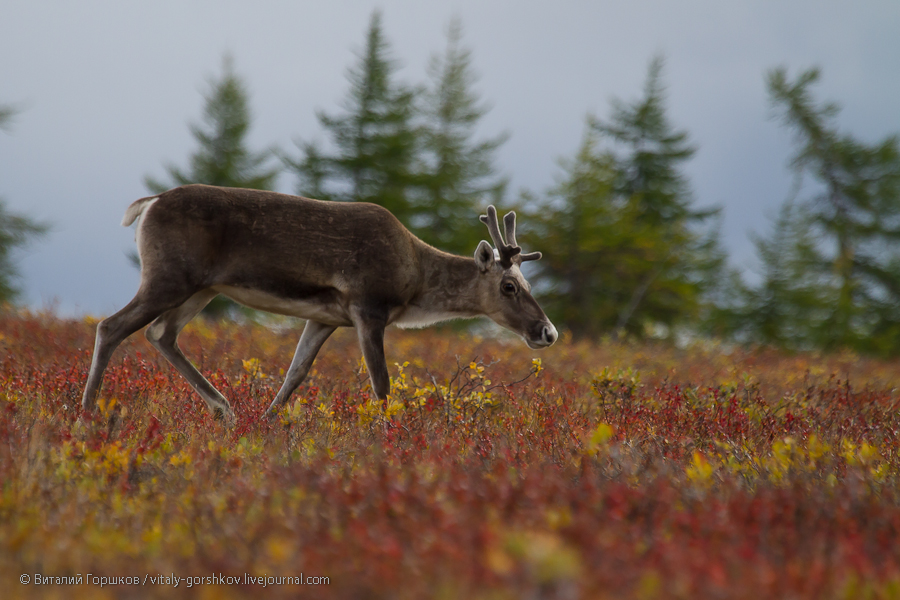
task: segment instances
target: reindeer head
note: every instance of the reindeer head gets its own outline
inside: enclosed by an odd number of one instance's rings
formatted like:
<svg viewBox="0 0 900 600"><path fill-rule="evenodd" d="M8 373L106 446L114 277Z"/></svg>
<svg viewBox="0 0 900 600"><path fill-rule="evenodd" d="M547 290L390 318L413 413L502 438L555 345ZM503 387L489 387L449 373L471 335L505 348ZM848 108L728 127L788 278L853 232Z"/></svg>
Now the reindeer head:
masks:
<svg viewBox="0 0 900 600"><path fill-rule="evenodd" d="M481 273L480 291L485 312L493 321L523 337L529 348L536 349L552 345L558 337L557 331L531 294L531 287L522 274L520 267L523 262L541 259L541 252L523 253L515 238L515 212L508 212L503 219L506 237L505 242L501 235L495 206L488 206L486 215L481 215L479 219L487 225L496 250L487 241L481 241L475 252L475 261Z"/></svg>

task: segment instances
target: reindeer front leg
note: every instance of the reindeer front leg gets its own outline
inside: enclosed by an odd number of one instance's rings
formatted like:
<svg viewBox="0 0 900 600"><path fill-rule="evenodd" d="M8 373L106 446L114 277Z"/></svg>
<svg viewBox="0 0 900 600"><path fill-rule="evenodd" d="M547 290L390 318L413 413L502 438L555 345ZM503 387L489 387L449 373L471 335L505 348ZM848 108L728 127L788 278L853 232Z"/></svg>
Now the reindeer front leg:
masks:
<svg viewBox="0 0 900 600"><path fill-rule="evenodd" d="M274 417L280 408L289 398L296 389L305 379L321 347L331 334L335 331L336 327L309 320L305 326L293 358L281 388L265 413L268 418Z"/></svg>
<svg viewBox="0 0 900 600"><path fill-rule="evenodd" d="M358 309L353 311L354 323L357 330L359 342L374 391L377 397L387 403L387 396L390 391L390 382L384 350L384 332L387 321L387 315L377 310Z"/></svg>

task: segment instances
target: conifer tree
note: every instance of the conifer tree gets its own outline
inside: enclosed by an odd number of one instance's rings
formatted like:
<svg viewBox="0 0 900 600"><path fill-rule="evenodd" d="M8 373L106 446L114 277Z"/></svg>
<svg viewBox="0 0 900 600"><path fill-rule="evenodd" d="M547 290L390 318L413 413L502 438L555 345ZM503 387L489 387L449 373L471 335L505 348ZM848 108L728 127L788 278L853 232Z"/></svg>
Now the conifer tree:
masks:
<svg viewBox="0 0 900 600"><path fill-rule="evenodd" d="M525 215L521 225L528 231L522 238L540 240L543 258L533 265L538 271L534 286L540 291L542 305L552 321L568 329L577 337L596 337L611 331L618 319L618 309L628 299L623 295L620 277L629 277L633 257L625 250L633 245L635 211L615 205L612 191L616 177L615 166L610 155L599 150L599 135L588 127L579 150L573 158L559 160L563 173L558 183L543 198L526 192L519 210Z"/></svg>
<svg viewBox="0 0 900 600"><path fill-rule="evenodd" d="M621 198L635 198L642 213L642 220L655 225L666 223L703 220L716 211L697 211L692 208L692 194L687 180L679 166L692 158L697 149L688 142L688 133L674 129L667 116L665 90L662 81L663 58L655 57L650 63L643 97L629 104L617 99L612 100L612 114L608 122L593 119L593 127L611 143L617 166L615 193Z"/></svg>
<svg viewBox="0 0 900 600"><path fill-rule="evenodd" d="M629 104L614 99L610 121L606 122L594 119L593 126L608 143L615 164L616 178L613 191L617 203L631 205L636 212L635 227L643 230L641 246L655 249L644 253L645 259L630 271L637 279L629 284L632 290L628 301L622 305L613 333L618 334L626 332L639 335L647 325L662 325L668 328L690 319L695 322L708 307L708 295L723 273L724 253L718 243L718 230L713 219L720 209L695 210L688 180L682 171L682 165L692 158L697 149L689 142L687 133L674 128L667 115L665 89L662 83L663 58L655 57L650 63L643 97Z"/></svg>
<svg viewBox="0 0 900 600"><path fill-rule="evenodd" d="M17 111L13 106L0 106L0 131L9 131L11 127L11 122Z"/></svg>
<svg viewBox="0 0 900 600"><path fill-rule="evenodd" d="M789 201L782 206L769 237L753 236L762 267L760 284L755 287L746 286L741 279L731 283L735 292L722 306L731 308L718 314L719 324L725 327L718 332L731 330L732 335L743 342L764 343L795 350L810 349L818 345L825 332L838 292L831 277L826 276L815 266L818 261L818 240L809 227L810 216L803 206Z"/></svg>
<svg viewBox="0 0 900 600"><path fill-rule="evenodd" d="M454 19L448 28L447 45L444 54L432 56L428 69L430 84L425 93L422 112L425 120L423 131L424 170L422 195L417 206L417 214L412 223L414 230L425 241L445 250L462 254L471 254L484 233L473 225L475 216L489 204L500 202L508 180L497 175L494 163L494 152L509 136L503 135L481 141L474 140L475 131L482 117L489 111L489 107L482 103L473 88L477 78L472 66L471 51L462 45L462 26L458 19Z"/></svg>
<svg viewBox="0 0 900 600"><path fill-rule="evenodd" d="M680 327L699 331L699 322L710 311L712 291L722 274L724 254L718 244L717 230L706 223L717 211L695 211L688 182L680 167L695 151L685 132L675 130L668 120L661 78L662 60L652 60L643 98L629 104L614 100L611 118L607 123L591 117L581 148L572 161L563 161L564 177L543 199L527 196L525 206L531 208L529 219L540 219L543 259L538 265L538 285L548 287L552 314L576 336L595 337L602 334L669 337Z"/></svg>
<svg viewBox="0 0 900 600"><path fill-rule="evenodd" d="M782 228L758 245L764 276L759 288L749 290L738 312L767 316L770 328L751 320L743 335L750 339L788 347L833 349L845 346L859 351L886 354L900 353L900 207L900 142L895 134L869 145L838 131L834 120L839 109L835 103L817 103L809 89L821 76L817 69L806 70L790 81L784 68L769 72L767 82L772 104L782 123L794 132L797 151L790 164L797 177L797 188L811 190L809 195L795 201L797 206L787 238ZM784 288L786 276L782 268L786 264L794 266L786 275L794 278L786 293L773 293ZM795 319L782 319L779 315L793 315ZM813 186L803 185L811 178Z"/></svg>
<svg viewBox="0 0 900 600"><path fill-rule="evenodd" d="M418 135L414 123L416 90L393 81L400 64L390 56L390 49L382 29L380 11L375 11L371 18L364 49L359 56L359 62L348 70L350 89L343 103L343 114L334 115L318 112L318 121L329 134L336 153L330 154L322 150L317 143L297 142L302 154L299 159L286 158L286 163L300 178L298 194L321 199L374 202L385 207L407 224L414 211L411 196L413 188L417 183L416 166Z"/></svg>
<svg viewBox="0 0 900 600"><path fill-rule="evenodd" d="M205 101L202 124L190 124L190 131L200 146L189 158L189 169L183 170L172 165L165 167L171 181L167 183L149 177L145 178L145 184L152 193L159 193L176 186L192 183L200 183L210 185L256 189L273 189L279 168L265 166L272 156L272 151L254 152L248 149L246 139L251 123L248 92L245 83L235 72L232 57L226 56L223 60L223 72L221 78L210 82L208 93L204 97Z"/></svg>
<svg viewBox="0 0 900 600"><path fill-rule="evenodd" d="M0 305L14 301L20 292L15 282L20 278L20 274L13 260L13 254L15 250L22 247L33 239L46 233L48 226L23 215L12 212L8 209L4 200L0 197ZM12 119L17 111L11 106L0 106L0 130L9 131Z"/></svg>

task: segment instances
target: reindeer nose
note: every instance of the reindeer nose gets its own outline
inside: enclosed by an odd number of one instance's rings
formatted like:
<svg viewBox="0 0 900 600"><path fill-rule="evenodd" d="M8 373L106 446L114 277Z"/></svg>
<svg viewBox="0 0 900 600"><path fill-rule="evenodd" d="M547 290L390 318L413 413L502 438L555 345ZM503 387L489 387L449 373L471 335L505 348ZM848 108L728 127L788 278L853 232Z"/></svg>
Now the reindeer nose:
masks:
<svg viewBox="0 0 900 600"><path fill-rule="evenodd" d="M547 346L552 345L558 338L558 333L555 327L552 323L549 323L543 327L542 334L542 338Z"/></svg>

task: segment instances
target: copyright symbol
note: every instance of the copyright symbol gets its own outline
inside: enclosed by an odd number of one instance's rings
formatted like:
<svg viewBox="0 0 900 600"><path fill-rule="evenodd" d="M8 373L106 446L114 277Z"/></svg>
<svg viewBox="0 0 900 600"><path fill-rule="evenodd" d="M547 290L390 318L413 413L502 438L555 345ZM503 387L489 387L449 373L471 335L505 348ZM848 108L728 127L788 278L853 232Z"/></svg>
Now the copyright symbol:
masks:
<svg viewBox="0 0 900 600"><path fill-rule="evenodd" d="M23 574L20 576L20 580L21 584L26 585L30 583L30 576L27 574Z"/></svg>

